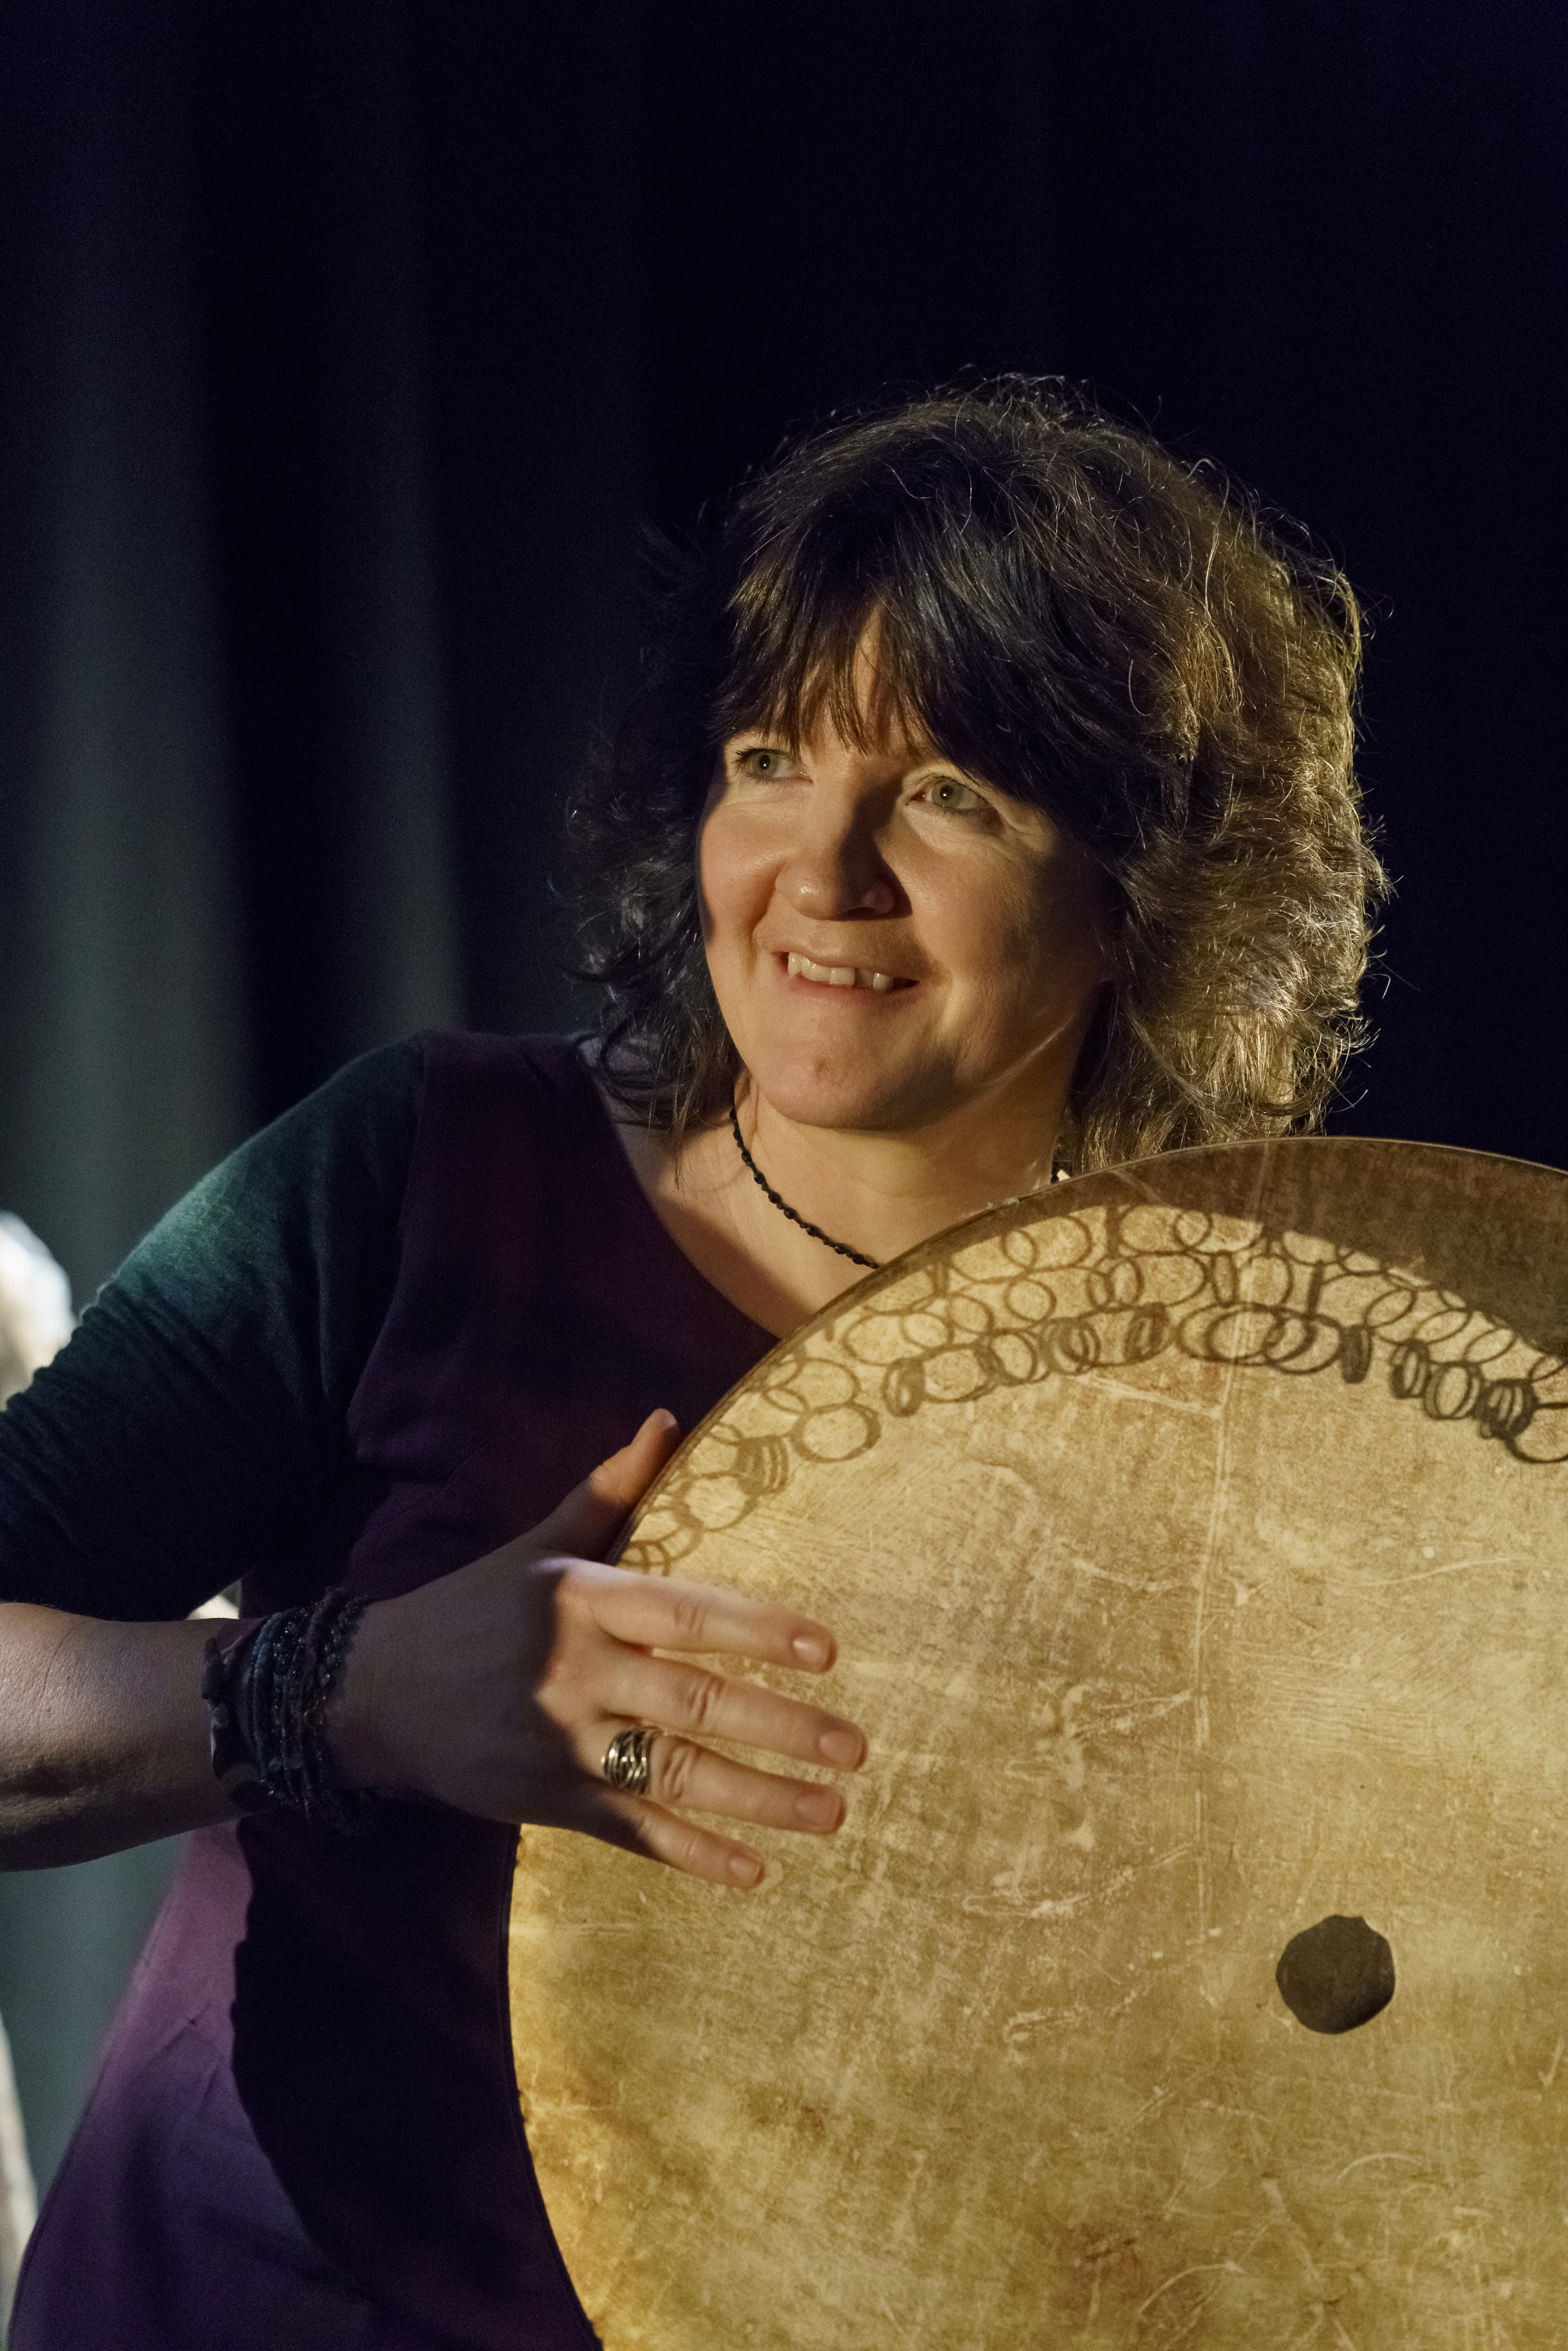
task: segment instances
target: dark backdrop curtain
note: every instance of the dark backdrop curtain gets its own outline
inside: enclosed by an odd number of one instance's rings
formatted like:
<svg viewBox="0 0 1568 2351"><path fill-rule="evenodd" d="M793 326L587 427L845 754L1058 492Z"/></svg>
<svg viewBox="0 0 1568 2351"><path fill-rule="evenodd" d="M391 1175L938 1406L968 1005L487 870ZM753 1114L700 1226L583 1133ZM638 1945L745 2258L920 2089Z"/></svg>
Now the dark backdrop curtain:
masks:
<svg viewBox="0 0 1568 2351"><path fill-rule="evenodd" d="M636 625L630 549L639 514L679 529L793 425L841 402L977 368L1028 367L1086 380L1194 453L1216 455L1324 537L1374 606L1364 768L1401 892L1387 925L1376 1046L1340 1123L1568 1162L1561 972L1564 214L1568 22L1555 0L1483 8L1375 0L878 5L876 0L10 0L0 19L0 1203L27 1217L88 1293L163 1205L225 1149L359 1049L419 1024L557 1025L574 1011L551 956L559 809L576 760L633 673ZM0 1985L44 2171L54 2164L97 2024L163 1866L159 1854L0 1885Z"/></svg>

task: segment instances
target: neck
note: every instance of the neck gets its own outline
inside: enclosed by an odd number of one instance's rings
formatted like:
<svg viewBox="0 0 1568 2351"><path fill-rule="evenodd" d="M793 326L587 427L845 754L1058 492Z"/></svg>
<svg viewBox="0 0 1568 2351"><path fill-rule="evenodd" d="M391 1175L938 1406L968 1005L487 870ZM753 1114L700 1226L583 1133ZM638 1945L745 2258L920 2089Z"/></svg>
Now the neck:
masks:
<svg viewBox="0 0 1568 2351"><path fill-rule="evenodd" d="M792 1121L742 1082L737 1097L740 1129L767 1183L806 1221L880 1265L992 1203L1045 1186L1049 1179L1061 1098L1013 1101L1009 1095L894 1133L818 1128ZM704 1277L743 1313L777 1336L787 1335L862 1276L864 1270L792 1222L763 1195L737 1152L727 1114L689 1138L677 1155L664 1137L611 1108L619 1136L638 1181L673 1239Z"/></svg>
<svg viewBox="0 0 1568 2351"><path fill-rule="evenodd" d="M1071 1067L1069 1056L1046 1083L1041 1061L938 1116L904 1123L895 1130L827 1128L792 1119L757 1092L744 1074L736 1093L739 1129L765 1181L802 1220L881 1265L977 1211L1047 1185ZM779 1337L799 1327L863 1275L863 1270L791 1221L765 1196L737 1152L727 1113L687 1139L677 1155L665 1138L607 1104L632 1170L665 1229L700 1273L745 1315Z"/></svg>
<svg viewBox="0 0 1568 2351"><path fill-rule="evenodd" d="M984 1207L1049 1184L1061 1106L1059 1101L1043 1107L1038 1101L977 1098L931 1120L888 1131L832 1129L806 1124L784 1115L743 1080L737 1099L740 1129L767 1182L796 1212L846 1245L881 1263ZM759 1192L757 1206L769 1205Z"/></svg>
<svg viewBox="0 0 1568 2351"><path fill-rule="evenodd" d="M878 1270L878 1261L833 1238L796 1211L768 1182L747 1146L741 1133L737 1107L732 1103L730 1114L731 1132L743 1164L770 1205L789 1221L798 1226L810 1238L817 1240L841 1257L864 1270Z"/></svg>

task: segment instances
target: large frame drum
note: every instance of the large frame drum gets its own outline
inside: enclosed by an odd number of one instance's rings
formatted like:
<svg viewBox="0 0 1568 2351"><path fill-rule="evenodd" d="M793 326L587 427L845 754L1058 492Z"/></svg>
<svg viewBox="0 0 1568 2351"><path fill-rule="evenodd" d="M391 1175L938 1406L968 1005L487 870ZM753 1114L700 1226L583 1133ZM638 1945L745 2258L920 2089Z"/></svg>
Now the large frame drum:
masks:
<svg viewBox="0 0 1568 2351"><path fill-rule="evenodd" d="M988 1212L873 1275L767 1358L687 1441L635 1520L624 1563L783 1597L836 1627L842 1658L817 1695L866 1727L872 1753L836 1840L771 1838L765 1889L728 1896L575 1835L528 1828L519 1837L510 1938L517 2085L548 2211L583 2305L609 2351L1138 2351L1351 2346L1372 2351L1558 2351L1568 2318L1568 1176L1485 1155L1359 1140L1299 1140L1172 1155Z"/></svg>

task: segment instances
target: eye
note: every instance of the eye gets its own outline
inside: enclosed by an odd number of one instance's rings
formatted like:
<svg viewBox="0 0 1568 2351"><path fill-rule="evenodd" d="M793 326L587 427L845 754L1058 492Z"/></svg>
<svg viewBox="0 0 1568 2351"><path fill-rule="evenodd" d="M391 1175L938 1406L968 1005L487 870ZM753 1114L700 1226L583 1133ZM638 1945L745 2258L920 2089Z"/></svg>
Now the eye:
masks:
<svg viewBox="0 0 1568 2351"><path fill-rule="evenodd" d="M733 755L735 768L737 772L763 780L776 779L789 766L789 755L776 746L755 745L743 747Z"/></svg>
<svg viewBox="0 0 1568 2351"><path fill-rule="evenodd" d="M928 780L922 788L922 797L945 813L963 816L984 812L988 805L983 795L968 784L955 777L940 776Z"/></svg>

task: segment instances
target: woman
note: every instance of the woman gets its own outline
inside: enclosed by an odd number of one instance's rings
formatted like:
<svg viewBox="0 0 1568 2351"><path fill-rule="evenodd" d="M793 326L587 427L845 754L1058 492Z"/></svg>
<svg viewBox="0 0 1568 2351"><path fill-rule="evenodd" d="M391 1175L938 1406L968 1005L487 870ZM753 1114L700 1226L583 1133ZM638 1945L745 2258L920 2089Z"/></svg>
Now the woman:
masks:
<svg viewBox="0 0 1568 2351"><path fill-rule="evenodd" d="M210 1176L141 1247L0 1430L0 1835L13 1865L61 1861L182 1828L196 1831L112 2034L85 2119L40 2223L17 2304L16 2345L562 2346L591 2342L538 2209L508 2066L503 1956L513 1824L543 1821L605 1838L740 1894L761 1875L747 1822L831 1834L844 1794L792 1765L852 1771L864 1749L854 1725L746 1680L750 1661L822 1669L832 1633L779 1604L642 1580L595 1563L677 1436L768 1349L873 1264L1071 1165L1311 1123L1350 1044L1377 867L1362 836L1350 767L1357 617L1345 586L1209 476L1046 386L1010 381L841 426L786 455L668 585L641 692L578 822L601 906L589 956L607 1007L594 1043L439 1037L368 1055ZM242 1573L244 1621L214 1656L187 1611ZM743 1743L755 1763L720 1760L707 1739Z"/></svg>

